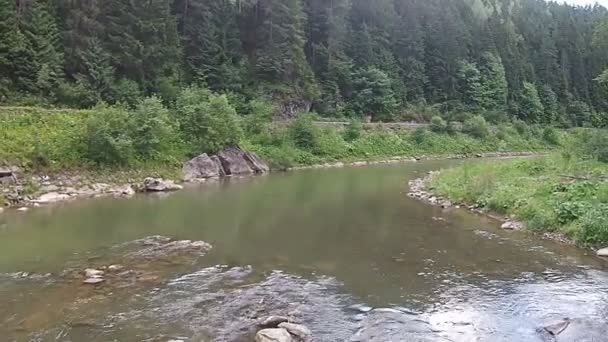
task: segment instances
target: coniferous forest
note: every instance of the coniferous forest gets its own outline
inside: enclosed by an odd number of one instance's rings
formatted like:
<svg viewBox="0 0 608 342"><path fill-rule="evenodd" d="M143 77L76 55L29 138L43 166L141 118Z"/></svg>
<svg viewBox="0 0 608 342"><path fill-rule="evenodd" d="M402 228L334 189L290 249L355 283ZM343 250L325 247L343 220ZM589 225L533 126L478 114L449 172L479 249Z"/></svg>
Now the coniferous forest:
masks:
<svg viewBox="0 0 608 342"><path fill-rule="evenodd" d="M27 104L87 108L100 102L133 104L140 98L155 94L167 105L173 103L182 88L192 84L246 99L262 97L284 106L315 111L323 116L348 117L372 116L374 121L421 120L415 114L430 106L444 113L481 113L489 121L517 119L530 123L553 124L560 127L608 125L608 11L600 6L578 7L539 0L125 0L0 0L0 102L9 105Z"/></svg>

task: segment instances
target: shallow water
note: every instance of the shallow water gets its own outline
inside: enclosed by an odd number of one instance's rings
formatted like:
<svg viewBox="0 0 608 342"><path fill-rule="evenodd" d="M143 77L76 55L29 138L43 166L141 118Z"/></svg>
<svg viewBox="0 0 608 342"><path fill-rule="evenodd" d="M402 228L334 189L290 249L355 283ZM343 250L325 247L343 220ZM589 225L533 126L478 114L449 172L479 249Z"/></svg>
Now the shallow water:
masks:
<svg viewBox="0 0 608 342"><path fill-rule="evenodd" d="M255 320L269 314L290 315L310 327L317 341L549 341L556 339L536 331L545 324L569 317L571 324L557 341L604 341L608 335L608 265L582 250L542 240L524 232L503 232L495 221L460 210L442 210L406 197L408 179L423 175L427 171L459 163L454 160L369 167L303 171L246 179L235 179L195 186L179 193L123 199L103 199L39 208L25 214L10 212L0 215L0 335L11 341L167 341L174 338L186 341L251 341ZM162 235L178 239L205 240L214 246L211 252L201 257L140 261L136 266L154 274L132 286L85 286L65 274L93 266L130 262L114 246L152 235Z"/></svg>

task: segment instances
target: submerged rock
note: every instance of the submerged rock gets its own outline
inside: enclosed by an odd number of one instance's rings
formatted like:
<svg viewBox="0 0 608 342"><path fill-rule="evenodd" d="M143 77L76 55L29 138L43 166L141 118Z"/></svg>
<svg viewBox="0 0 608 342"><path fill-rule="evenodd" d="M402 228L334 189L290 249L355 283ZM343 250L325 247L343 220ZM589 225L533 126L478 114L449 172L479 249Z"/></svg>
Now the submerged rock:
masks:
<svg viewBox="0 0 608 342"><path fill-rule="evenodd" d="M220 162L218 158L213 158L204 153L192 159L184 164L183 169L184 180L188 181L192 181L198 179L203 179L216 177L220 177L224 173Z"/></svg>
<svg viewBox="0 0 608 342"><path fill-rule="evenodd" d="M181 190L183 187L177 184L170 180L166 180L159 178L153 178L149 177L144 180L144 187L145 191L152 192L159 192L174 191Z"/></svg>
<svg viewBox="0 0 608 342"><path fill-rule="evenodd" d="M570 324L570 320L568 319L563 319L565 320L548 325L542 328L546 331L546 332L553 336L557 336L567 329Z"/></svg>
<svg viewBox="0 0 608 342"><path fill-rule="evenodd" d="M287 330L279 328L272 329L265 329L261 330L256 334L255 338L255 342L296 342L296 341Z"/></svg>
<svg viewBox="0 0 608 342"><path fill-rule="evenodd" d="M100 270L94 269L86 269L85 272L85 276L88 278L98 277L102 277L103 276L105 272Z"/></svg>

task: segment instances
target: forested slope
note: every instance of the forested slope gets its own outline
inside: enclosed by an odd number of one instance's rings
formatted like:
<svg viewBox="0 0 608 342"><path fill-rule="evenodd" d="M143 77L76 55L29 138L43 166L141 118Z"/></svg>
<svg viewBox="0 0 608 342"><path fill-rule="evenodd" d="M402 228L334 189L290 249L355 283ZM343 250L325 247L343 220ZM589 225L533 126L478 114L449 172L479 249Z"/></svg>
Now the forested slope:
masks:
<svg viewBox="0 0 608 342"><path fill-rule="evenodd" d="M432 106L449 119L458 119L466 112L482 113L490 122L516 118L532 123L554 124L565 127L589 125L607 126L608 120L608 35L608 11L602 7L578 7L537 0L129 0L0 0L0 102L7 104L34 104L88 108L102 101L112 104L120 101L134 107L141 97L158 94L167 107L173 104L181 87L194 84L240 99L267 98L294 111L310 108L325 116L371 116L377 121L428 119L423 108Z"/></svg>

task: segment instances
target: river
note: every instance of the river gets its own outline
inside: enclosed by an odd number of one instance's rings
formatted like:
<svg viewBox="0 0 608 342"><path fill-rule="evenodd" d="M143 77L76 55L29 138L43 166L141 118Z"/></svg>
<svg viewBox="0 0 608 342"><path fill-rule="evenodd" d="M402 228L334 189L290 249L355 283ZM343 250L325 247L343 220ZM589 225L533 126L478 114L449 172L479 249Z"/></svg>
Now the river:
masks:
<svg viewBox="0 0 608 342"><path fill-rule="evenodd" d="M460 209L443 210L406 197L408 181L429 171L467 161L431 161L419 163L302 171L206 183L177 193L141 196L130 199L96 199L38 208L26 213L8 211L0 215L0 334L2 341L253 341L251 328L256 320L268 314L290 315L313 330L315 341L608 341L608 264L583 250L543 240L529 233L501 231L498 222ZM154 235L205 241L214 246L205 256L139 260L131 265L140 271L136 282L89 286L72 277L74 273L93 266L130 263L119 248L127 242ZM572 322L563 334L553 337L538 329L566 318Z"/></svg>

